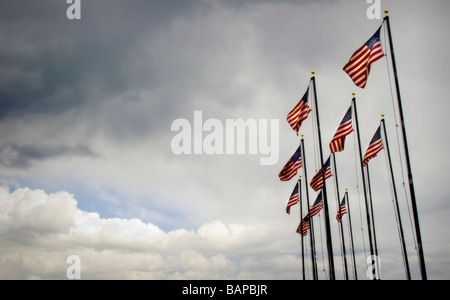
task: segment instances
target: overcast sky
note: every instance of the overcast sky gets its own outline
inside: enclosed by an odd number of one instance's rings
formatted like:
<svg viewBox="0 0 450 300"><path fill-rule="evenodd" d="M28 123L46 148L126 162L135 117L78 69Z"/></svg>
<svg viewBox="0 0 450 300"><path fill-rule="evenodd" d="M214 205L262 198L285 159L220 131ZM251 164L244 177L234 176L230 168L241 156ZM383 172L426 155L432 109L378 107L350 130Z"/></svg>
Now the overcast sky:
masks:
<svg viewBox="0 0 450 300"><path fill-rule="evenodd" d="M328 144L351 102L352 92L356 92L363 152L379 125L381 113L385 116L413 279L420 278L406 196L409 192L403 185L399 144L403 143L396 131L396 105L391 96L387 58L374 63L366 89L358 89L342 69L352 54L375 33L383 20L366 17L370 4L358 0L320 1L214 1L81 0L81 20L68 20L66 1L49 0L37 1L0 1L0 279L66 279L67 256L80 256L82 279L300 279L300 237L295 231L299 222L298 206L287 216L285 206L296 181L279 182L278 173L299 145L299 139L286 121L286 115L297 103L308 87L311 70L315 70L325 160L329 153ZM450 237L444 229L449 227L448 148L448 62L447 55L450 3L446 0L419 1L381 0L381 10L389 7L428 276L432 279L450 279ZM171 150L172 140L178 132L170 130L176 119L187 119L194 129L194 111L202 111L203 122L215 118L225 126L226 119L267 120L269 133L274 119L279 121L276 143L279 156L275 165L260 165L261 147L256 154L177 155ZM405 279L395 220L385 156L384 150L369 163L382 278ZM345 151L336 155L341 196L349 188L359 279L365 279L368 240L354 132L347 138ZM305 136L308 176L312 178L319 166L312 113L300 130ZM334 178L327 180L337 279L343 277L336 214ZM325 238L320 233L322 214L315 218L320 279L326 279L327 265ZM380 37L386 54L385 32L384 26ZM318 195L310 189L310 198Z"/></svg>

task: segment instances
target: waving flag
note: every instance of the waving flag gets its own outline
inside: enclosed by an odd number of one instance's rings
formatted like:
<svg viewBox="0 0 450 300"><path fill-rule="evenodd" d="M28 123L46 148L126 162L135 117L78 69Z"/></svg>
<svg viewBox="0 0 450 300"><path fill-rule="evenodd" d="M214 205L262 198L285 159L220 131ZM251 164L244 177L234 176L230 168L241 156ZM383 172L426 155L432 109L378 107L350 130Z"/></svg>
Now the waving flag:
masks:
<svg viewBox="0 0 450 300"><path fill-rule="evenodd" d="M336 132L331 141L329 146L330 146L331 153L343 151L344 149L344 145L346 136L350 134L353 130L352 123L352 106L350 106L350 107L345 115Z"/></svg>
<svg viewBox="0 0 450 300"><path fill-rule="evenodd" d="M306 215L302 220L299 225L296 231L298 233L302 235L302 236L306 236L308 231L310 228L310 219L309 215Z"/></svg>
<svg viewBox="0 0 450 300"><path fill-rule="evenodd" d="M301 125L304 120L306 120L311 110L309 106L308 102L309 86L306 92L299 102L292 110L287 116L287 120L290 125L292 129L296 131L298 136L298 133Z"/></svg>
<svg viewBox="0 0 450 300"><path fill-rule="evenodd" d="M293 206L298 203L300 198L299 191L299 185L300 184L296 183L295 187L288 201L286 209L287 214L290 214L290 210L291 206Z"/></svg>
<svg viewBox="0 0 450 300"><path fill-rule="evenodd" d="M317 197L316 200L312 206L311 205L310 212L310 216L313 217L318 214L323 207L323 205L322 190Z"/></svg>
<svg viewBox="0 0 450 300"><path fill-rule="evenodd" d="M316 191L317 191L323 188L324 184L324 180L323 178L325 174L325 179L327 179L332 176L331 169L330 161L330 157L329 157L324 165L312 179L310 183L310 186Z"/></svg>
<svg viewBox="0 0 450 300"><path fill-rule="evenodd" d="M360 48L353 54L348 63L344 66L343 70L347 73L356 85L361 88L365 88L370 71L371 67L371 64L380 59L384 56L381 45L380 38L380 34L381 26L372 37Z"/></svg>
<svg viewBox="0 0 450 300"><path fill-rule="evenodd" d="M321 191L313 205L311 206L310 211L302 220L297 229L296 232L303 235L304 236L306 236L308 231L310 228L310 219L319 213L322 208L323 208L322 191Z"/></svg>
<svg viewBox="0 0 450 300"><path fill-rule="evenodd" d="M299 146L297 150L294 154L289 160L283 168L279 174L279 177L281 181L288 181L294 177L297 173L297 171L302 165L302 159L301 146Z"/></svg>
<svg viewBox="0 0 450 300"><path fill-rule="evenodd" d="M383 146L381 136L381 125L380 125L372 139L366 152L363 159L363 166L367 165L370 159L374 158L383 148Z"/></svg>
<svg viewBox="0 0 450 300"><path fill-rule="evenodd" d="M345 196L340 204L340 210L338 210L336 217L337 221L340 223L341 223L342 217L347 211L346 207L345 198Z"/></svg>

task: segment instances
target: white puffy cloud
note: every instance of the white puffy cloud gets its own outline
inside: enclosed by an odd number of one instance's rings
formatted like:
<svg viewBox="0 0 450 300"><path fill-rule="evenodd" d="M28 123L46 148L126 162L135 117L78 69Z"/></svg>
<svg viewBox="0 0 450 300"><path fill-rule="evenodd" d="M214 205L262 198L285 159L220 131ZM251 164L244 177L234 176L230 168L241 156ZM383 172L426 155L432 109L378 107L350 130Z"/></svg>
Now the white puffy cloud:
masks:
<svg viewBox="0 0 450 300"><path fill-rule="evenodd" d="M133 219L120 219L118 218L102 219L98 213L89 213L81 210L77 210L74 216L74 226L71 231L78 234L94 235L103 234L108 234L116 236L119 238L149 238L163 233L158 227L152 224L145 224L140 220L135 218Z"/></svg>
<svg viewBox="0 0 450 300"><path fill-rule="evenodd" d="M77 207L77 202L72 195L66 192L60 192L49 194L42 190L34 190L27 188L18 188L12 192L3 186L0 190L0 279L65 279L67 269L71 266L66 261L69 256L74 255L80 257L81 269L81 279L299 279L301 275L301 266L298 235L294 233L286 235L286 227L274 228L260 224L226 224L219 220L205 223L196 230L177 229L167 232L150 223L145 223L138 219L112 218L102 218L98 213L83 211ZM403 277L402 264L394 250L384 250L381 257L383 279L398 279ZM431 245L426 249L434 253L428 263L433 269L434 276L445 277L445 255L435 255L437 249L442 249L441 244ZM325 245L316 240L320 278L326 278L326 260L319 255ZM360 249L356 249L359 278L365 279L365 253ZM336 276L341 277L339 254L335 251ZM415 268L413 276L420 276ZM414 263L414 254L409 260ZM308 253L305 261L309 265ZM347 258L350 263L349 253Z"/></svg>
<svg viewBox="0 0 450 300"><path fill-rule="evenodd" d="M70 194L63 192L47 195L43 190L31 190L26 188L16 190L11 194L5 189L1 189L1 197L0 208L1 210L0 221L2 225L0 230L4 233L13 232L25 232L46 234L55 233L67 233L74 224L74 215L77 203Z"/></svg>
<svg viewBox="0 0 450 300"><path fill-rule="evenodd" d="M66 271L69 266L66 262L67 257L74 254L81 258L81 279L221 279L258 276L257 264L243 263L249 258L254 262L265 250L254 251L258 256L252 259L249 252L263 244L269 245L266 226L231 224L227 226L219 220L204 224L196 231L180 229L166 233L153 224L145 223L138 219L103 218L97 213L82 211L77 206L77 202L71 194L64 192L49 194L41 190L32 190L28 188L19 188L12 192L5 188L0 188L0 246L2 250L0 257L0 279L45 279L49 278L62 279L66 278ZM240 276L241 264L246 270ZM275 259L282 259L282 254Z"/></svg>

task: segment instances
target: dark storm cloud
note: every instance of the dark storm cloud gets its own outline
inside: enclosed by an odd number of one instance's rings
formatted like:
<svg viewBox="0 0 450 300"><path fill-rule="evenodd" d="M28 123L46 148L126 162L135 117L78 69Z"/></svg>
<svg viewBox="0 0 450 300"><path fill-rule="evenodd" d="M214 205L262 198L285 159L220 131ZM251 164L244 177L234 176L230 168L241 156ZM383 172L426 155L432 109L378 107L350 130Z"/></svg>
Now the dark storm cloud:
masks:
<svg viewBox="0 0 450 300"><path fill-rule="evenodd" d="M154 134L169 134L172 120L179 118L191 118L193 109L208 110L210 117L221 117L221 111L231 111L240 117L233 109L246 105L246 111L251 111L257 94L267 86L275 86L280 90L289 90L289 81L284 80L288 76L293 77L291 66L311 68L330 60L326 44L334 42L321 37L331 29L324 22L324 7L333 8L329 1L148 1L141 0L125 1L81 1L81 20L70 21L66 17L67 4L63 1L49 0L40 2L18 1L4 4L0 13L0 38L6 42L0 44L0 120L25 120L30 115L36 120L71 114L70 121L51 124L67 134L68 140L73 127L84 127L89 134L81 140L64 142L67 143L89 144L100 135L110 142L126 145L133 141L138 143ZM4 146L17 141L2 140L0 144ZM302 38L291 33L302 32ZM280 13L272 16L274 8Z"/></svg>
<svg viewBox="0 0 450 300"><path fill-rule="evenodd" d="M82 1L82 21L69 21L66 17L67 4L63 1L15 1L2 4L0 15L0 35L2 42L0 49L0 118L11 116L17 117L26 114L53 114L80 107L119 94L135 85L134 77L124 70L124 65L130 50L140 38L143 33L147 34L167 25L181 14L189 15L192 4L185 1Z"/></svg>
<svg viewBox="0 0 450 300"><path fill-rule="evenodd" d="M43 146L39 145L23 145L12 144L0 147L0 164L4 166L19 169L27 169L33 162L65 156L97 157L97 155L89 146L83 145L68 146L68 145Z"/></svg>
<svg viewBox="0 0 450 300"><path fill-rule="evenodd" d="M183 36L167 36L175 20L191 20L206 15L221 5L226 8L253 10L261 1L221 1L217 2L203 1L82 1L81 20L71 21L66 18L67 5L64 1L48 0L39 2L17 1L2 4L0 15L0 36L3 42L0 48L0 118L19 117L24 114L55 114L84 107L139 88L156 88L173 80L173 89L159 94L160 98L151 100L167 104L166 112L177 107L168 103L177 99L189 86L203 81L209 74L205 74L201 59L215 63L213 55L229 27L233 27L234 19L221 20L221 24L206 23L201 32L183 32ZM270 20L265 26L262 19L256 19L252 27L267 26L266 34L268 38L279 37L275 40L266 40L262 37L262 48L266 48L269 55L287 49L282 32L274 34ZM182 53L191 50L198 45L196 53ZM151 47L150 53L141 50L147 46ZM158 44L156 37L163 40L164 45ZM312 1L302 1L300 5L312 3ZM298 3L294 1L281 1L285 3ZM267 4L274 1L263 1Z"/></svg>
<svg viewBox="0 0 450 300"><path fill-rule="evenodd" d="M41 120L56 118L56 122L46 122L46 126L59 129L60 133L67 133L64 138L57 140L65 144L91 144L93 135L99 134L116 143L125 144L156 132L169 130L171 121L176 118L176 111L182 110L188 101L188 88L198 77L198 69L190 57L182 54L184 47L166 36L166 32L176 20L188 19L193 15L206 13L211 7L201 1L82 1L81 20L70 21L66 17L67 4L63 1L48 0L44 1L5 1L0 11L0 98L0 127L6 131L17 132L18 127L10 128L7 121L14 120L20 127L20 121L29 119L30 115L38 127ZM5 166L22 169L31 167L33 162L53 157L59 157L66 153L91 156L93 150L86 148L84 154L81 148L57 148L47 149L52 137L46 135L43 139L35 138L33 145L20 146L16 139L4 139L0 142L1 152L9 154L0 162ZM73 141L72 132L80 126L86 129L87 135L80 140ZM67 113L71 122L63 120ZM24 133L22 139L29 139Z"/></svg>

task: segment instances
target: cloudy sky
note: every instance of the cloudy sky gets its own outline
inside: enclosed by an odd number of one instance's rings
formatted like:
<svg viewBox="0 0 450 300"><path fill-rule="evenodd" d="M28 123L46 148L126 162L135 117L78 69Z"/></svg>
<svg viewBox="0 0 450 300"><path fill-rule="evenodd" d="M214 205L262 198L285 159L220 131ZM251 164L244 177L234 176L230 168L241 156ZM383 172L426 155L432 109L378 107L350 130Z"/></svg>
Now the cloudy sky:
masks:
<svg viewBox="0 0 450 300"><path fill-rule="evenodd" d="M381 113L385 115L412 275L415 280L420 278L408 204L408 193L403 184L399 145L402 141L396 130L396 106L391 98L389 60L383 58L373 66L367 87L363 90L356 88L342 69L352 54L377 30L383 20L367 18L368 3L355 0L289 1L179 0L169 1L81 0L81 20L69 20L66 15L69 5L60 0L24 1L0 1L0 279L65 279L70 254L80 257L82 279L301 279L300 238L295 232L299 221L297 205L289 216L284 209L296 181L279 182L278 173L297 147L300 140L285 121L286 116L306 90L313 69L316 75L324 157L329 155L328 144L351 102L352 92L356 92L363 148L367 146L379 124ZM448 157L448 64L447 55L450 3L446 0L419 1L381 0L381 9L389 8L401 88L427 271L430 279L450 279L450 237L445 230L450 224ZM274 165L261 165L260 160L264 155L260 144L255 154L175 155L171 142L179 132L171 130L174 120L185 119L194 127L195 111L202 113L203 122L213 119L225 126L227 119L256 120L259 134L269 132L278 120L279 128L271 135L274 148L279 154ZM369 164L382 278L405 279L384 150ZM365 280L368 241L355 138L353 133L347 139L345 151L337 155L340 196L348 187L351 204L358 277ZM335 219L336 207L334 179L327 181L337 279L343 278L339 236ZM319 168L312 116L300 130L305 136L308 178ZM328 270L322 213L315 222L320 279L326 279ZM381 37L384 50L386 34L383 28ZM261 126L265 121L269 126L266 132Z"/></svg>

